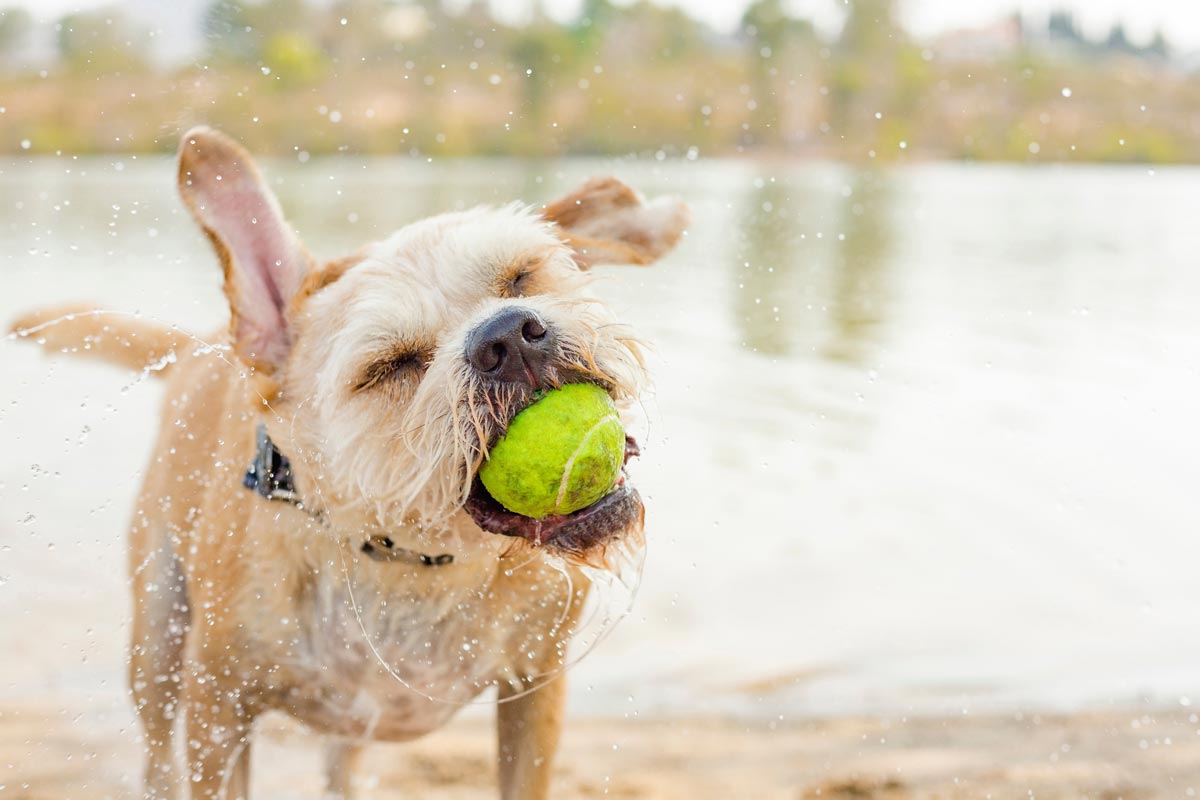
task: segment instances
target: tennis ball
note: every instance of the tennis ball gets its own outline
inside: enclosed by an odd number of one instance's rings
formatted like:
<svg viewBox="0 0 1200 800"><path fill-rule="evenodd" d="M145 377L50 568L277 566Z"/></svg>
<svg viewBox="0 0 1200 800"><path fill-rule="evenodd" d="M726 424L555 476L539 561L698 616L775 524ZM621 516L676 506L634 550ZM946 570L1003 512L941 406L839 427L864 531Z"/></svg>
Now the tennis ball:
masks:
<svg viewBox="0 0 1200 800"><path fill-rule="evenodd" d="M503 437L491 448L488 459L479 472L482 483L493 498L508 510L521 515L539 519L551 514L568 514L590 505L607 494L617 482L624 460L625 434L612 401L606 391L591 384L568 384L557 390L553 390L515 416Z"/></svg>

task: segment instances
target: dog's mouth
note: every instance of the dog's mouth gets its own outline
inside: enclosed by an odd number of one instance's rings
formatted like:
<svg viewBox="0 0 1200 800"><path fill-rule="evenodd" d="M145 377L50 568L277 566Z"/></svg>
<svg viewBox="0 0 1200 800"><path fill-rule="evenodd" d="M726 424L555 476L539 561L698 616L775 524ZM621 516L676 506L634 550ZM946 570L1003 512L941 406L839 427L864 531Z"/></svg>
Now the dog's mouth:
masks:
<svg viewBox="0 0 1200 800"><path fill-rule="evenodd" d="M506 509L487 492L480 479L476 476L464 508L480 528L491 533L522 538L538 546L545 546L570 554L580 555L614 540L642 525L644 509L640 494L632 487L623 466L614 488L602 498L582 509L566 515L551 515L538 519L521 515ZM626 436L624 463L640 454L636 441Z"/></svg>

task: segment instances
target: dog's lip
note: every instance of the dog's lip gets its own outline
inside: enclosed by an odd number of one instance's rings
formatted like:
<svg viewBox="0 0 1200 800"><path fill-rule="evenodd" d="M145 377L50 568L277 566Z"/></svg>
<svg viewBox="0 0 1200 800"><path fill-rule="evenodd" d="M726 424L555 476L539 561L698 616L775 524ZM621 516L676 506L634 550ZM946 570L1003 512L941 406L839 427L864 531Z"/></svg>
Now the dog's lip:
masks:
<svg viewBox="0 0 1200 800"><path fill-rule="evenodd" d="M583 509L564 515L551 515L538 519L517 514L506 509L490 495L476 476L464 508L480 528L492 533L523 538L534 544L574 553L582 553L617 538L632 527L641 524L644 510L640 495L631 485L623 468L615 486L608 494ZM625 461L640 454L636 440L626 436Z"/></svg>

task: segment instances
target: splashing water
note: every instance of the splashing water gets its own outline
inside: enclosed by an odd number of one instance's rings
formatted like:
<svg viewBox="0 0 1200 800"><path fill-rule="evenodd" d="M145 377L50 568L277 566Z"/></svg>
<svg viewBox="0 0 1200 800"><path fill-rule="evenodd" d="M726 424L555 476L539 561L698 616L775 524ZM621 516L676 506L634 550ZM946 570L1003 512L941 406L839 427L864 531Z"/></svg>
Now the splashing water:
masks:
<svg viewBox="0 0 1200 800"><path fill-rule="evenodd" d="M568 657L561 657L556 668L524 676L519 682L520 690L503 697L474 699L476 695L502 683L501 677L474 684L470 699L465 700L426 692L402 675L404 663L391 663L371 635L362 611L364 588L356 585L346 554L354 537L338 533L335 527L314 526L316 531L336 544L342 581L357 631L370 657L397 683L409 691L431 702L457 706L495 704L519 699L554 681L577 665L599 645L631 611L637 595L645 562L646 547L641 535L628 537L610 545L605 555L606 567L579 565L575 567L590 585L577 623L567 628L563 637L575 652ZM209 342L196 334L153 316L114 310L89 310L72 312L5 336L5 341L14 342L34 336L56 325L87 316L119 316L149 320L165 325L194 344L193 356L215 357L219 362L234 370L243 382L249 381L249 371L226 356L232 349L226 344ZM571 569L562 557L552 552L535 550L521 564L501 566L509 577L539 560L565 583L567 600L557 618L542 636L552 640L564 632L575 603L582 593L574 585ZM132 381L120 387L122 395L178 361L173 349L145 366ZM281 425L286 421L271 405L268 399L252 387L252 391ZM491 658L498 654L482 652L473 655L480 659ZM298 454L305 466L313 466L302 450ZM344 640L343 645L350 647L354 642Z"/></svg>

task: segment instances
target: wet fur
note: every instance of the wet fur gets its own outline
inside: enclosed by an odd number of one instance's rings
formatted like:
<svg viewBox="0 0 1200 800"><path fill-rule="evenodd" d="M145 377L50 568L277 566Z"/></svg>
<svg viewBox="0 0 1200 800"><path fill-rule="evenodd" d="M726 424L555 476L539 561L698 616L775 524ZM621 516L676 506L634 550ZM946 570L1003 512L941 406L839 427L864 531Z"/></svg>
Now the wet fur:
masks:
<svg viewBox="0 0 1200 800"><path fill-rule="evenodd" d="M198 128L185 136L180 151L180 192L220 257L232 316L229 335L207 337L220 351L162 324L79 308L45 310L18 319L13 330L54 350L98 356L130 369L154 369L168 381L159 436L131 528L130 571L135 600L129 678L147 742L146 797L246 798L252 725L263 712L279 709L332 736L328 790L346 796L356 749L367 740L406 740L434 729L484 689L498 686L500 793L505 798L547 798L552 759L561 727L564 680L550 680L562 669L569 634L587 594L577 565L605 562L605 552L553 554L479 529L461 509L473 477L492 439L529 400L527 387L486 385L466 366L464 340L474 326L507 304L528 305L558 330L561 351L552 381L593 381L621 401L635 400L646 376L638 339L590 294L587 268L606 259L648 263L676 244L688 216L677 200L647 204L621 183L604 178L541 210L517 205L474 209L417 222L344 258L318 266L295 237L246 151L216 131ZM240 486L259 422L292 461L305 510L266 500ZM417 552L454 554L455 563L438 568L368 558L361 545L385 539ZM625 539L636 547L642 534L640 520Z"/></svg>

